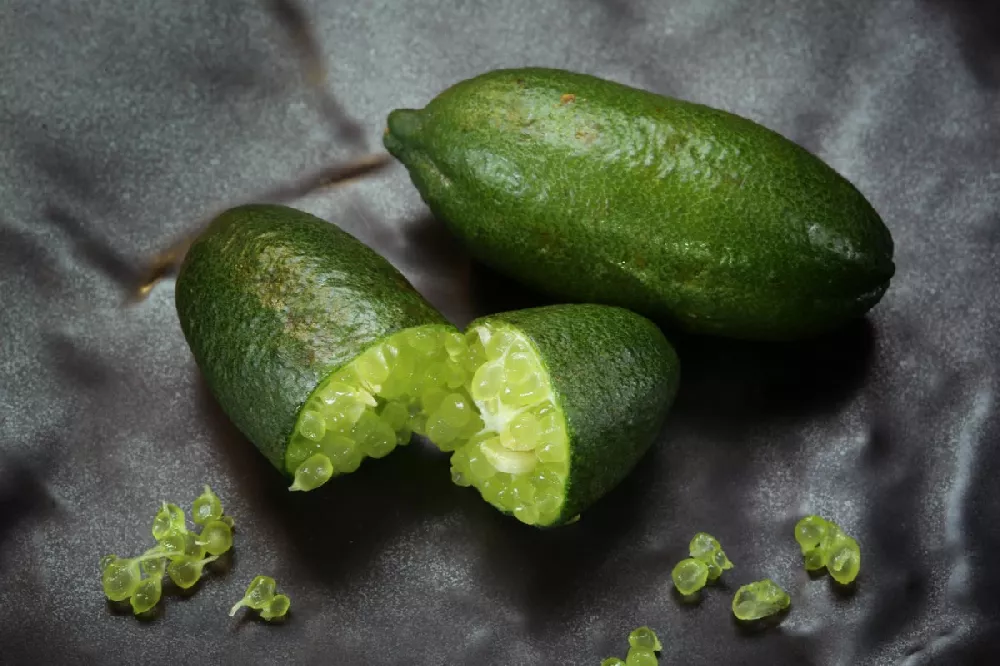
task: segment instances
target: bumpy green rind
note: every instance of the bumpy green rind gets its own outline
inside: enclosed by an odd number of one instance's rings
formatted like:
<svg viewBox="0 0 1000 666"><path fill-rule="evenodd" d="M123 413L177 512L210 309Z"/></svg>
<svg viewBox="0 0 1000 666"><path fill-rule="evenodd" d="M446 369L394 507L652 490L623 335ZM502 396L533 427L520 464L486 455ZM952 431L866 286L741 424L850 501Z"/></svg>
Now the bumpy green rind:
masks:
<svg viewBox="0 0 1000 666"><path fill-rule="evenodd" d="M655 440L675 396L680 376L679 361L673 348L658 328L648 319L622 308L588 304L566 304L527 309L484 317L470 324L470 328L482 323L505 323L522 331L536 346L550 378L557 404L564 412L569 440L569 471L562 510L553 525L571 520L621 482Z"/></svg>
<svg viewBox="0 0 1000 666"><path fill-rule="evenodd" d="M528 284L566 300L604 303L625 307L689 331L752 339L792 339L820 333L868 311L883 296L894 273L892 237L875 210L853 185L807 150L754 122L720 110L659 95L585 75L557 70L531 68L491 72L453 85L420 110L399 109L390 114L383 144L405 165L425 201L480 260Z"/></svg>
<svg viewBox="0 0 1000 666"><path fill-rule="evenodd" d="M409 327L447 322L385 258L334 225L302 211L278 205L250 205L229 210L214 220L189 250L176 280L176 306L183 332L210 389L230 419L278 469L284 472L285 449L302 405L321 380L385 337Z"/></svg>

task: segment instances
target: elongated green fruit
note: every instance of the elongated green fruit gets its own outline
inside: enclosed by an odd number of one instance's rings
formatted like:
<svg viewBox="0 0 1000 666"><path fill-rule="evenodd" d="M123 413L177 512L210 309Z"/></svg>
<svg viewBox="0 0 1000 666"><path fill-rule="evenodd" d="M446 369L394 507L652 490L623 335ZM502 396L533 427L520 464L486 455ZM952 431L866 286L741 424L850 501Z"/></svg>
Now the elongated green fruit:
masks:
<svg viewBox="0 0 1000 666"><path fill-rule="evenodd" d="M209 387L231 420L277 468L294 477L293 490L310 490L333 476L354 471L365 457L381 457L409 439L414 423L422 423L421 397L434 389L446 391L449 381L461 384L467 378L451 376L444 345L448 333L459 335L384 258L337 227L304 212L282 206L258 205L235 208L219 216L191 247L177 279L176 305L182 329Z"/></svg>
<svg viewBox="0 0 1000 666"><path fill-rule="evenodd" d="M452 450L452 476L459 485L476 487L488 503L528 524L546 526L568 522L622 481L651 444L660 429L676 391L679 374L677 355L657 327L645 318L624 309L599 305L577 304L535 308L490 316L471 323L464 346L456 339L448 354L474 372L467 393L456 392L428 414L426 435L443 450ZM470 428L456 407L471 400L480 412L475 427Z"/></svg>
<svg viewBox="0 0 1000 666"><path fill-rule="evenodd" d="M563 299L619 305L693 332L752 339L791 339L817 334L867 312L883 296L894 273L892 237L876 212L853 185L805 149L756 123L729 113L572 72L535 68L493 71L452 86L421 110L399 109L389 115L384 144L406 167L425 201L480 260L530 285Z"/></svg>

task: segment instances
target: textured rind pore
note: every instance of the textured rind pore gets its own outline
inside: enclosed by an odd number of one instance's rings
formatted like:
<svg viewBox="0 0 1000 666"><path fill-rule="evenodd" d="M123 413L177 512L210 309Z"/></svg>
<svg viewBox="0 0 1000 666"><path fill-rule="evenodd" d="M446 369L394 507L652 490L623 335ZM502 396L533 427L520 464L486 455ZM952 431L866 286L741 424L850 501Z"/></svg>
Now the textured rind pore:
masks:
<svg viewBox="0 0 1000 666"><path fill-rule="evenodd" d="M852 184L810 152L759 124L727 112L572 72L534 68L495 71L453 85L420 110L399 109L390 114L384 144L406 167L425 201L482 262L561 299L619 305L689 331L755 339L791 339L817 334L867 312L882 297L894 273L892 237L875 210Z"/></svg>
<svg viewBox="0 0 1000 666"><path fill-rule="evenodd" d="M557 405L564 412L569 440L570 467L565 490L565 500L557 524L570 520L620 483L652 444L661 428L676 393L680 375L679 361L673 348L658 328L646 318L621 308L586 304L570 304L527 309L485 317L472 323L470 329L480 324L502 322L522 331L537 348L550 379Z"/></svg>
<svg viewBox="0 0 1000 666"><path fill-rule="evenodd" d="M408 327L446 322L390 263L364 244L332 224L304 212L278 205L252 205L231 209L216 218L190 248L177 278L175 300L181 327L208 386L230 419L278 469L284 471L284 454L299 411L319 381L383 338Z"/></svg>

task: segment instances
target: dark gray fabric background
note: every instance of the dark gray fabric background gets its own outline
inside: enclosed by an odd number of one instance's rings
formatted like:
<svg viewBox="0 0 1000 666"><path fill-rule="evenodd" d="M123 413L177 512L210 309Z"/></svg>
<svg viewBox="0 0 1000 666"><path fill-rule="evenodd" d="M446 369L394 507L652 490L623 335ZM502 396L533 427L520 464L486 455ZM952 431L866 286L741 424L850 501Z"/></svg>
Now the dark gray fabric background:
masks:
<svg viewBox="0 0 1000 666"><path fill-rule="evenodd" d="M989 0L842 0L770 2L764 0L320 1L305 4L330 72L329 86L354 126L334 127L334 110L306 86L295 43L272 7L247 1L0 0L0 663L590 665L625 650L628 630L646 622L661 632L665 664L991 664L1000 654L1000 519L998 246L1000 242L1000 10ZM172 281L163 282L140 305L122 305L144 261L206 215L342 158L378 149L385 116L393 107L422 105L448 84L491 68L532 64L571 68L728 109L758 120L817 152L866 192L895 235L898 272L891 289L867 322L829 339L785 348L679 339L686 380L663 438L626 483L571 527L542 533L501 517L469 491L451 486L444 457L417 444L311 495L296 495L226 420L204 389L175 319ZM378 248L454 321L536 300L472 264L428 214L401 166L373 178L295 202ZM147 623L111 611L101 595L97 563L103 553L133 554L152 545L147 526L161 498L188 505L208 481L239 524L232 566L187 598L167 597L160 617ZM863 572L853 596L805 575L790 529L806 511L835 516L863 545ZM695 530L719 536L737 567L694 608L681 606L668 576ZM734 624L728 608L736 586L768 575L787 588L794 606L780 628L750 635ZM284 627L227 618L226 611L257 573L271 573L294 600Z"/></svg>

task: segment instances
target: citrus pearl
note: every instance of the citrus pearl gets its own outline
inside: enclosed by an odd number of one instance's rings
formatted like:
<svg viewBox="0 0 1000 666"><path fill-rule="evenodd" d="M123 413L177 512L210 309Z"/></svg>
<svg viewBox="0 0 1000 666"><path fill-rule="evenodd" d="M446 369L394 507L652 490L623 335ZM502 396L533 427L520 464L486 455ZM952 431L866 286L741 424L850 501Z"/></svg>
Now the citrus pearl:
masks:
<svg viewBox="0 0 1000 666"><path fill-rule="evenodd" d="M430 355L437 351L440 342L437 335L431 331L418 329L410 332L407 342L416 350L423 355Z"/></svg>
<svg viewBox="0 0 1000 666"><path fill-rule="evenodd" d="M671 576L675 586L680 593L684 595L689 595L696 592L705 586L708 578L708 567L700 560L693 558L687 558L678 563L672 571Z"/></svg>
<svg viewBox="0 0 1000 666"><path fill-rule="evenodd" d="M389 369L381 353L377 350L373 350L365 353L355 361L355 369L361 381L371 386L379 386L389 378Z"/></svg>
<svg viewBox="0 0 1000 666"><path fill-rule="evenodd" d="M202 525L210 520L217 519L222 516L223 511L221 502L216 494L206 485L203 490L202 494L193 502L192 509L192 516L195 523Z"/></svg>
<svg viewBox="0 0 1000 666"><path fill-rule="evenodd" d="M480 481L486 480L495 475L496 470L481 452L477 451L469 454L468 459L470 473L475 480Z"/></svg>
<svg viewBox="0 0 1000 666"><path fill-rule="evenodd" d="M626 658L625 666L658 666L658 660L652 650L641 648L631 648Z"/></svg>
<svg viewBox="0 0 1000 666"><path fill-rule="evenodd" d="M161 577L154 577L142 580L137 587L130 598L130 603L136 615L149 611L157 604L161 597L162 593L162 586Z"/></svg>
<svg viewBox="0 0 1000 666"><path fill-rule="evenodd" d="M497 360L503 357L507 350L514 341L515 337L511 332L501 329L492 331L489 339L484 346L486 357L492 360Z"/></svg>
<svg viewBox="0 0 1000 666"><path fill-rule="evenodd" d="M528 353L521 352L509 355L505 360L504 365L507 379L510 384L518 385L527 381L538 372L538 367L532 355Z"/></svg>
<svg viewBox="0 0 1000 666"><path fill-rule="evenodd" d="M735 595L732 604L733 613L738 619L746 621L761 619L779 612L790 605L790 599L786 592L769 579L765 579L741 587Z"/></svg>
<svg viewBox="0 0 1000 666"><path fill-rule="evenodd" d="M807 516L798 521L794 529L795 539L799 544L804 554L813 549L819 546L828 529L829 525L826 520L818 516Z"/></svg>
<svg viewBox="0 0 1000 666"><path fill-rule="evenodd" d="M167 571L168 575L175 584L183 589L190 588L200 580L204 566L208 563L217 559L216 555L208 558L197 560L193 558L184 557L174 561L169 565Z"/></svg>
<svg viewBox="0 0 1000 666"><path fill-rule="evenodd" d="M290 607L290 598L283 594L279 594L274 596L264 609L261 612L261 617L268 621L281 618L286 614Z"/></svg>
<svg viewBox="0 0 1000 666"><path fill-rule="evenodd" d="M461 387L465 382L468 376L466 370L459 362L453 361L449 361L445 367L446 372L445 377L445 384L450 388L455 389Z"/></svg>
<svg viewBox="0 0 1000 666"><path fill-rule="evenodd" d="M561 505L561 501L560 497L549 492L538 492L535 497L534 503L539 513L540 521L549 522L554 519L558 512Z"/></svg>
<svg viewBox="0 0 1000 666"><path fill-rule="evenodd" d="M504 376L503 369L500 365L493 363L489 363L481 366L476 372L473 378L472 385L472 397L478 401L484 401L497 396L503 391L504 385Z"/></svg>
<svg viewBox="0 0 1000 666"><path fill-rule="evenodd" d="M449 444L458 436L459 431L448 423L439 412L436 412L427 419L426 430L426 435L435 444L444 449L450 449Z"/></svg>
<svg viewBox="0 0 1000 666"><path fill-rule="evenodd" d="M544 397L546 392L537 375L531 375L526 381L521 384L514 386L507 386L500 395L501 399L504 403L513 407L525 407Z"/></svg>
<svg viewBox="0 0 1000 666"><path fill-rule="evenodd" d="M366 439L364 443L366 453L373 458L381 458L389 454L396 446L396 431L384 421L380 420Z"/></svg>
<svg viewBox="0 0 1000 666"><path fill-rule="evenodd" d="M253 609L260 610L270 604L276 593L276 583L273 578L266 576L258 575L252 581L248 587L242 599L235 604L230 610L229 615L234 616L239 609L245 606Z"/></svg>
<svg viewBox="0 0 1000 666"><path fill-rule="evenodd" d="M518 505L514 510L514 516L522 522L529 525L533 525L537 523L539 518L539 510L532 504L528 504L526 505Z"/></svg>
<svg viewBox="0 0 1000 666"><path fill-rule="evenodd" d="M409 411L402 403L396 402L391 402L386 404L379 417L394 430L398 431L406 424L409 418Z"/></svg>
<svg viewBox="0 0 1000 666"><path fill-rule="evenodd" d="M304 410L299 420L298 431L303 437L313 441L319 441L324 435L326 428L326 424L322 415L316 411L308 410Z"/></svg>
<svg viewBox="0 0 1000 666"><path fill-rule="evenodd" d="M472 408L464 397L458 393L450 393L442 399L437 408L437 412L441 419L454 429L459 430L466 426L472 417Z"/></svg>
<svg viewBox="0 0 1000 666"><path fill-rule="evenodd" d="M654 631L647 627L643 626L633 630L629 635L628 639L630 647L637 648L646 649L654 651L662 651L662 646Z"/></svg>
<svg viewBox="0 0 1000 666"><path fill-rule="evenodd" d="M144 559L141 563L142 571L148 576L152 578L162 578L166 569L166 557L155 557L150 559Z"/></svg>
<svg viewBox="0 0 1000 666"><path fill-rule="evenodd" d="M546 444L536 451L537 459L543 462L557 463L564 462L567 458L567 453L565 445L561 444Z"/></svg>
<svg viewBox="0 0 1000 666"><path fill-rule="evenodd" d="M290 489L294 491L308 491L319 487L327 482L333 475L333 465L328 457L320 453L312 456L300 465L294 474L294 481Z"/></svg>
<svg viewBox="0 0 1000 666"><path fill-rule="evenodd" d="M455 358L467 353L468 347L464 336L456 331L453 331L446 334L444 341L444 346L446 351L450 357Z"/></svg>
<svg viewBox="0 0 1000 666"><path fill-rule="evenodd" d="M141 576L139 561L131 558L119 558L107 565L102 572L102 586L107 597L113 601L122 601L130 597L139 584Z"/></svg>
<svg viewBox="0 0 1000 666"><path fill-rule="evenodd" d="M840 584L848 584L855 580L860 570L860 549L854 539L847 537L830 555L827 567L832 577Z"/></svg>
<svg viewBox="0 0 1000 666"><path fill-rule="evenodd" d="M163 502L154 518L152 528L153 537L158 540L173 530L186 530L186 521L184 511L176 505Z"/></svg>
<svg viewBox="0 0 1000 666"><path fill-rule="evenodd" d="M232 530L227 524L217 520L213 520L206 524L199 537L199 539L204 546L208 554L213 555L220 555L231 549L233 543Z"/></svg>
<svg viewBox="0 0 1000 666"><path fill-rule="evenodd" d="M444 389L436 385L432 385L421 393L421 405L426 414L432 413L438 409L444 399L448 396L448 392Z"/></svg>
<svg viewBox="0 0 1000 666"><path fill-rule="evenodd" d="M523 412L512 420L509 426L510 435L524 448L515 450L530 450L535 448L539 444L541 433L541 428L537 419L529 412Z"/></svg>

